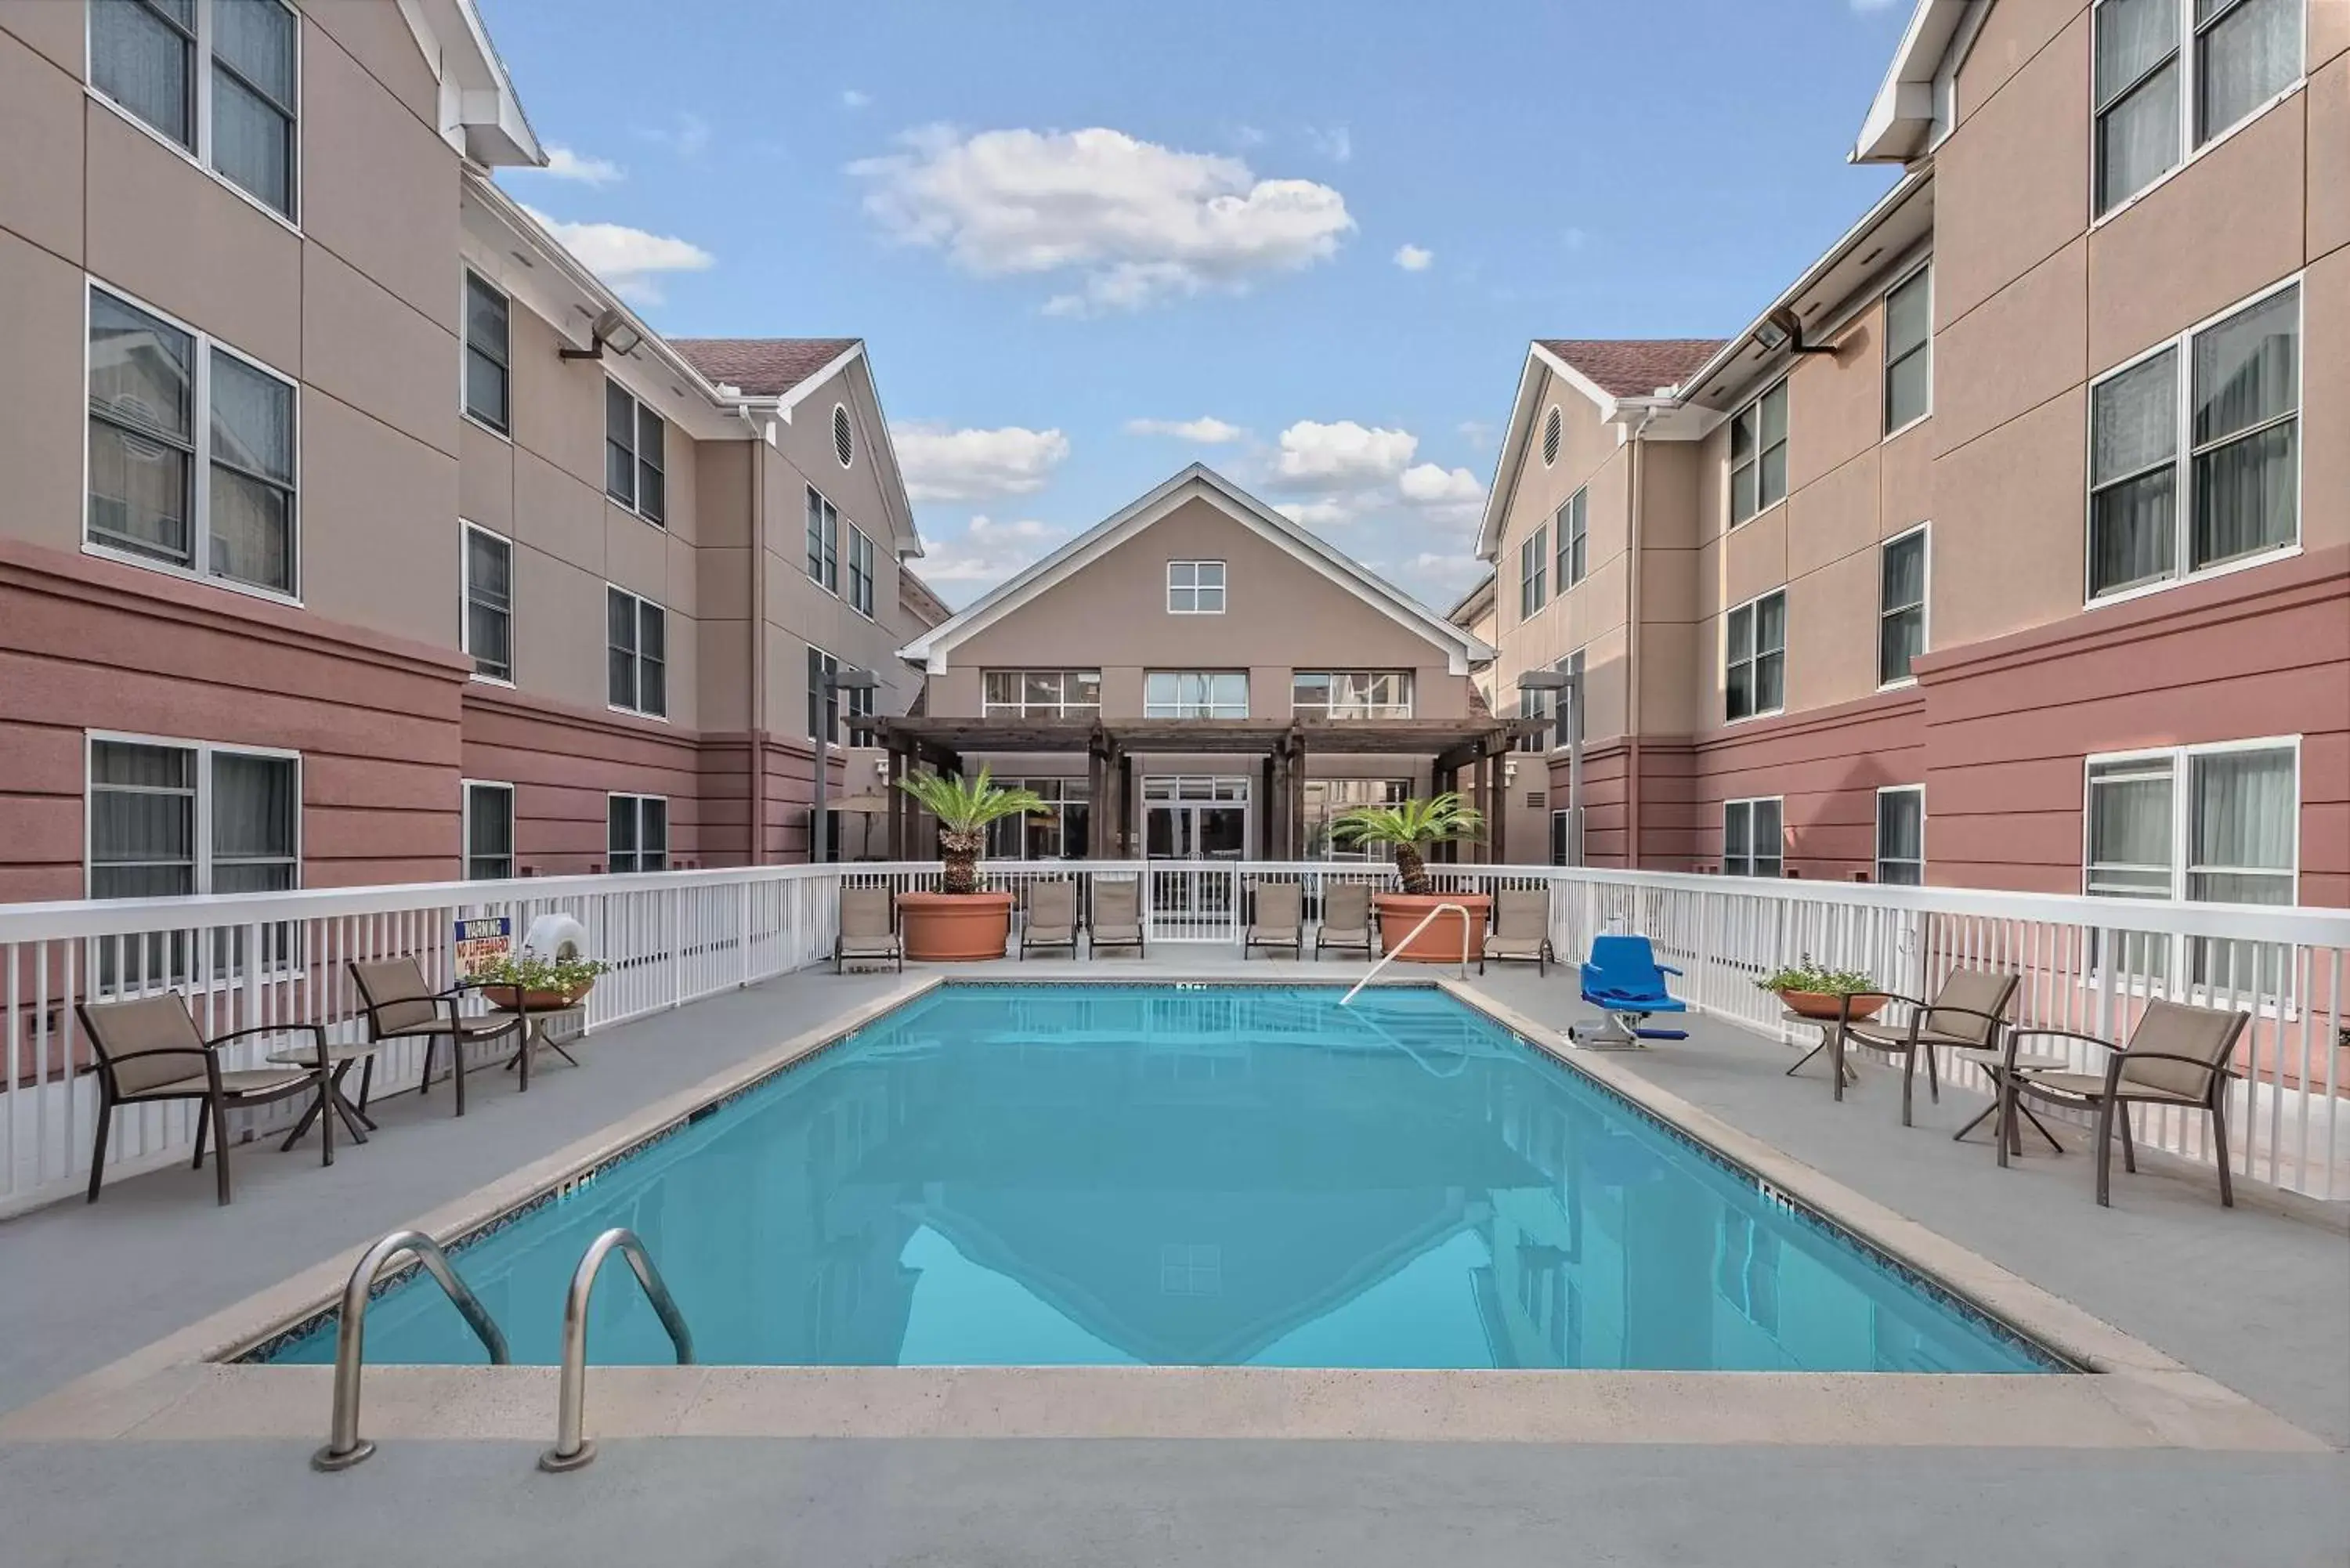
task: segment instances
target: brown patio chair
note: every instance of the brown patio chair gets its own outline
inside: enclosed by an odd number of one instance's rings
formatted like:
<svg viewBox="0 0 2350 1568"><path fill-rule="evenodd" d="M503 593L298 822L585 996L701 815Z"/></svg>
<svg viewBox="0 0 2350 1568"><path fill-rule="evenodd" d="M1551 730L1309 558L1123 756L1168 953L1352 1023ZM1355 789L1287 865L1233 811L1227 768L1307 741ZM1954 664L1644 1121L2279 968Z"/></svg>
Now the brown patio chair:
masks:
<svg viewBox="0 0 2350 1568"><path fill-rule="evenodd" d="M1853 1020L1847 1014L1838 1022L1843 1044L1862 1044L1903 1059L1901 1123L1911 1127L1914 1081L1918 1058L1923 1055L1932 1102L1939 1104L1937 1047L1966 1054L1997 1079L2000 1069L2000 1031L2007 1025L2006 1013L2019 986L2021 977L2011 972L1959 968L1946 978L1931 1002L1888 992L1864 992L1862 996L1883 996L1907 1009L1906 1021Z"/></svg>
<svg viewBox="0 0 2350 1568"><path fill-rule="evenodd" d="M1096 876L1092 882L1087 957L1097 954L1102 947L1133 948L1140 955L1147 956L1140 905L1141 886L1139 877L1114 877Z"/></svg>
<svg viewBox="0 0 2350 1568"><path fill-rule="evenodd" d="M1018 957L1024 960L1031 947L1045 949L1066 948L1074 960L1078 947L1078 906L1076 883L1068 879L1034 882L1028 889L1028 911L1019 937Z"/></svg>
<svg viewBox="0 0 2350 1568"><path fill-rule="evenodd" d="M518 1053L525 1041L529 1017L522 1011L469 1017L459 1012L459 1001L466 988L460 986L436 992L430 988L415 958L379 961L351 961L348 967L361 1000L370 1042L378 1044L406 1039L424 1040L424 1059L417 1093L429 1094L435 1054L441 1041L448 1041L456 1116L465 1115L465 1045L510 1036Z"/></svg>
<svg viewBox="0 0 2350 1568"><path fill-rule="evenodd" d="M1485 941L1484 957L1499 960L1537 962L1539 975L1546 975L1546 962L1557 961L1550 938L1550 897L1548 889L1498 889L1494 896L1494 929Z"/></svg>
<svg viewBox="0 0 2350 1568"><path fill-rule="evenodd" d="M87 1202L98 1200L114 1109L120 1106L178 1100L200 1100L192 1168L202 1169L208 1133L213 1139L217 1203L225 1206L232 1200L226 1118L227 1110L265 1104L309 1091L325 1099L329 1063L324 1030L316 1024L276 1023L239 1030L207 1040L200 1032L182 993L170 992L129 1000L78 1003L75 1009L97 1056L99 1098ZM217 1055L221 1046L240 1038L265 1034L307 1034L318 1055L316 1066L274 1065L252 1069L224 1069ZM332 1164L332 1116L322 1116L322 1162Z"/></svg>
<svg viewBox="0 0 2350 1568"><path fill-rule="evenodd" d="M2110 1207L2110 1144L2116 1123L2119 1124L2126 1170L2135 1173L2135 1147L2126 1106L2131 1103L2199 1108L2211 1115L2214 1150L2222 1205L2233 1207L2226 1137L2225 1085L2234 1073L2230 1062L2238 1041L2251 1021L2249 1012L2228 1012L2156 1000L2148 1002L2126 1045L2111 1052L2102 1075L2057 1069L2024 1071L2012 1060L2002 1076L2002 1106L2012 1107L2019 1094L2033 1096L2054 1105L2096 1109L2096 1201ZM2011 1030L2010 1049L2023 1037L2053 1037L2108 1044L2097 1036L2054 1029ZM2012 1116L2005 1116L1999 1159L2003 1166L2017 1138Z"/></svg>
<svg viewBox="0 0 2350 1568"><path fill-rule="evenodd" d="M1316 961L1324 949L1362 951L1367 960L1373 950L1370 886L1357 882L1327 882L1323 890L1321 917L1314 946Z"/></svg>
<svg viewBox="0 0 2350 1568"><path fill-rule="evenodd" d="M898 971L902 973L904 959L903 943L893 923L894 898L888 887L843 887L839 892L837 932L833 956L837 974L842 972L847 961L894 962Z"/></svg>
<svg viewBox="0 0 2350 1568"><path fill-rule="evenodd" d="M1298 883L1257 881L1248 885L1253 914L1243 941L1243 961L1255 947L1286 948L1296 956L1303 957L1303 888Z"/></svg>

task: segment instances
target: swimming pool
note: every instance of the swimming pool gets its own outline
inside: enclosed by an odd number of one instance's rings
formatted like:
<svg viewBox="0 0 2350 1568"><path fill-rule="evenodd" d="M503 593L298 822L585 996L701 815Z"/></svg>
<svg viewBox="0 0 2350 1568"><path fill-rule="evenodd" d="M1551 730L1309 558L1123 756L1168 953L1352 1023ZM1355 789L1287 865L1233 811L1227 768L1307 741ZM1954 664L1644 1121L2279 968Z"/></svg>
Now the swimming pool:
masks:
<svg viewBox="0 0 2350 1568"><path fill-rule="evenodd" d="M1342 1011L1336 987L947 983L463 1244L456 1262L525 1363L554 1363L567 1282L589 1240L613 1224L635 1229L665 1274L707 1365L1148 1365L2015 1373L2066 1369L2045 1352L1436 988L1368 991ZM414 1277L384 1292L368 1317L369 1362L472 1363L481 1352L446 1299ZM625 1269L608 1269L591 1313L591 1359L605 1364L668 1362L668 1339ZM332 1360L329 1318L269 1344L255 1358L286 1364Z"/></svg>

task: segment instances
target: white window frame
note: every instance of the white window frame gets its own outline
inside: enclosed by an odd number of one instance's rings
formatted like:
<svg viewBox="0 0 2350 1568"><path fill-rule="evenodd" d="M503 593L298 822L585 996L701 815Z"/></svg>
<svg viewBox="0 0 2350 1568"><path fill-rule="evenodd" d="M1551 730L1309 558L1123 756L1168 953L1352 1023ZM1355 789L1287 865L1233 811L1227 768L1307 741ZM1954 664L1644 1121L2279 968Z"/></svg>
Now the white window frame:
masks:
<svg viewBox="0 0 2350 1568"><path fill-rule="evenodd" d="M1881 314L1883 348L1880 387L1882 442L1892 441L1931 418L1935 403L1933 316L1936 299L1930 256L1898 277L1883 291ZM1922 278L1926 296L1926 336L1919 345L1897 357L1894 353L1890 329L1892 296ZM1927 365L1926 404L1919 413L1898 425L1891 423L1891 375L1898 363L1923 355Z"/></svg>
<svg viewBox="0 0 2350 1568"><path fill-rule="evenodd" d="M608 375L606 379L605 435L602 443L606 456L605 493L608 502L666 531L669 421L623 383ZM609 428L610 400L616 392L630 404L629 439L627 450L630 474L630 493L624 497L611 489L611 437ZM656 463L646 457L644 437L648 420L661 431L661 460ZM645 477L648 468L661 477L662 500L658 509L647 508ZM509 371L509 399L511 395L511 375Z"/></svg>
<svg viewBox="0 0 2350 1568"><path fill-rule="evenodd" d="M300 235L306 167L303 159L304 98L307 82L303 16L296 8L277 1L293 17L295 101L287 149L289 212L281 212L217 168L213 161L213 0L196 0L196 28L192 50L192 142L184 142L157 127L97 85L95 78L95 41L90 35L94 7L84 3L82 79L87 98L107 109L161 147L186 161L243 202L294 234Z"/></svg>
<svg viewBox="0 0 2350 1568"><path fill-rule="evenodd" d="M1588 512L1588 485L1579 487L1559 509L1555 519L1556 531L1555 573L1556 593L1560 596L1589 576Z"/></svg>
<svg viewBox="0 0 2350 1568"><path fill-rule="evenodd" d="M2109 223L2180 175L2185 170L2306 88L2308 78L2308 4L2302 0L2300 26L2301 69L2295 78L2230 124L2212 130L2198 140L2196 124L2199 96L2198 40L2225 17L2225 12L2199 26L2194 19L2194 0L2177 0L2180 34L2173 57L2178 71L2179 156L2169 167L2102 212L2097 210L2099 125L2103 112L2096 102L2095 76L2097 15L2108 0L2092 0L2086 90L2089 106L2087 193L2092 231ZM2153 74L2151 70L2113 98L2116 106Z"/></svg>
<svg viewBox="0 0 2350 1568"><path fill-rule="evenodd" d="M1884 873L1887 864L1909 864L1906 860L1889 861L1886 858L1883 832L1885 820L1884 806L1887 795L1915 794L1918 802L1918 839L1916 864L1918 875L1917 886L1924 886L1927 866L1927 816L1924 784L1881 785L1874 794L1872 877L1879 885L1909 886L1914 884L1890 882Z"/></svg>
<svg viewBox="0 0 2350 1568"><path fill-rule="evenodd" d="M1031 718L1098 717L1102 709L1098 697L1102 673L1097 670L1071 669L1066 670L1023 668L1017 669L989 669L982 671L982 717L1000 716ZM1028 701L1025 694L1026 681L1032 676L1053 676L1060 684L1062 694L1057 702L1050 705ZM1007 702L991 699L986 693L990 678L1007 677L1020 682L1022 696L1019 701ZM1073 678L1090 676L1097 697L1091 702L1071 700L1067 694Z"/></svg>
<svg viewBox="0 0 2350 1568"><path fill-rule="evenodd" d="M298 379L121 289L86 274L83 296L81 403L82 471L80 530L83 554L280 604L301 607L306 551L303 535L303 385ZM124 306L151 317L190 337L192 346L191 492L188 499L192 561L187 566L98 540L89 533L92 472L88 390L91 372L91 297L101 291ZM212 462L212 356L216 351L283 385L290 391L292 473L289 514L290 592L210 573Z"/></svg>
<svg viewBox="0 0 2350 1568"><path fill-rule="evenodd" d="M461 841L460 849L462 881L512 879L520 875L516 786L511 782L466 778L462 781ZM473 874L473 860L472 829L474 817L474 794L477 790L503 792L505 797L509 847L506 858L510 867L504 878L476 878Z"/></svg>
<svg viewBox="0 0 2350 1568"><path fill-rule="evenodd" d="M806 540L803 557L808 579L829 595L839 596L839 544L841 528L846 521L836 505L813 484L806 485L806 505L807 513L817 519L817 533Z"/></svg>
<svg viewBox="0 0 2350 1568"><path fill-rule="evenodd" d="M1547 576L1550 565L1548 523L1540 524L1521 544L1519 554L1519 618L1522 622L1531 619L1543 609L1549 601Z"/></svg>
<svg viewBox="0 0 2350 1568"><path fill-rule="evenodd" d="M1878 554L1879 607L1876 622L1877 636L1875 655L1879 677L1878 691L1908 689L1918 684L1915 672L1887 680L1884 673L1883 632L1886 621L1893 615L1911 607L1887 607L1884 597L1884 568L1887 553L1895 545L1917 536L1924 545L1921 597L1917 606L1920 620L1920 658L1931 652L1931 585L1933 551L1930 522L1923 522L1880 542Z"/></svg>
<svg viewBox="0 0 2350 1568"><path fill-rule="evenodd" d="M1783 373L1732 414L1726 422L1729 431L1726 451L1729 482L1726 511L1731 530L1753 521L1785 502L1792 490L1792 376ZM1775 393L1785 392L1786 432L1777 444L1789 454L1781 495L1766 503L1761 499L1763 460L1772 447L1763 439L1762 421L1762 404ZM1736 479L1741 469L1751 464L1756 474L1757 507L1742 518L1737 513L1738 495ZM1735 454L1735 433L1738 421L1751 413L1754 417L1755 447L1748 464L1737 462Z"/></svg>
<svg viewBox="0 0 2350 1568"><path fill-rule="evenodd" d="M1730 672L1738 661L1730 642L1731 619L1741 610L1750 611L1750 647L1745 662L1758 670L1762 655L1759 641L1760 605L1774 596L1785 600L1788 589L1783 585L1726 609L1722 616L1721 669L1723 676L1724 706L1722 710L1725 725L1780 715L1786 711L1792 626L1791 611L1783 607L1783 642L1776 651L1781 661L1782 679L1778 704L1768 709L1756 705L1746 714L1732 717L1729 712ZM1751 691L1756 684L1750 680Z"/></svg>
<svg viewBox="0 0 2350 1568"><path fill-rule="evenodd" d="M2084 570L2082 584L2085 608L2102 607L2297 556L2303 553L2305 526L2307 429L2305 395L2308 352L2308 301L2303 271L2297 272L2226 307L2098 374L2089 381L2085 414ZM2190 565L2194 526L2193 348L2196 337L2287 291L2299 288L2294 421L2300 426L2295 443L2294 534L2289 542L2199 568ZM2101 593L2095 587L2093 535L2095 499L2101 488L2095 481L2096 389L2167 353L2175 353L2177 428L2171 462L2174 477L2174 570L2170 576ZM2228 436L2230 442L2282 421Z"/></svg>
<svg viewBox="0 0 2350 1568"><path fill-rule="evenodd" d="M1762 805L1773 805L1776 809L1779 821L1778 854L1772 857L1779 867L1778 879L1783 879L1786 858L1786 820L1783 796L1763 796L1725 800L1722 804L1722 844L1721 872L1726 876L1761 877L1762 874L1753 868L1762 857L1753 854L1752 808ZM1729 835L1729 817L1732 809L1743 807L1748 811L1748 852L1744 857L1745 870L1732 871Z"/></svg>
<svg viewBox="0 0 2350 1568"><path fill-rule="evenodd" d="M1249 671L1224 670L1153 670L1145 671L1145 719L1163 721L1191 719L1246 719L1251 716ZM1211 694L1200 702L1184 701L1155 702L1149 695L1151 680L1159 677L1195 679L1210 682L1223 679L1238 679L1242 694L1237 712L1217 711L1234 705L1214 701L1212 683L1204 689Z"/></svg>
<svg viewBox="0 0 2350 1568"><path fill-rule="evenodd" d="M607 710L665 722L669 718L667 699L671 689L670 674L673 662L668 655L674 643L671 634L670 613L664 605L615 584L607 583L606 607L607 611L606 674ZM613 595L628 597L635 606L636 641L632 651L636 665L633 682L636 705L626 705L611 701L608 657L610 650L608 611ZM641 706L644 694L643 674L646 659L641 634L645 609L656 611L661 621L663 649L659 661L663 672L662 707L657 711Z"/></svg>
<svg viewBox="0 0 2350 1568"><path fill-rule="evenodd" d="M503 544L507 551L509 582L508 601L504 610L507 625L507 675L498 676L483 673L477 666L469 678L481 683L513 688L515 684L513 674L515 661L514 591L515 545L512 537L461 517L460 576L461 579L460 649L469 657L476 657L473 647L471 613L473 603L471 535L479 534Z"/></svg>
<svg viewBox="0 0 2350 1568"><path fill-rule="evenodd" d="M846 553L847 587L843 598L853 611L868 620L875 619L876 582L875 577L876 553L873 539L852 524L847 525L849 537Z"/></svg>
<svg viewBox="0 0 2350 1568"><path fill-rule="evenodd" d="M213 867L212 816L213 757L224 754L292 762L295 771L294 848L294 891L302 888L305 865L304 822L306 804L303 754L298 751L256 744L229 743L99 729L84 730L83 767L83 838L84 898L95 900L94 885L95 822L93 774L95 743L115 743L195 753L194 839L193 873L196 896L211 893Z"/></svg>
<svg viewBox="0 0 2350 1568"><path fill-rule="evenodd" d="M1291 677L1291 710L1294 717L1325 719L1338 722L1374 722L1414 719L1416 700L1414 672L1409 670L1293 670ZM1371 711L1362 714L1338 714L1338 682L1348 680L1369 681L1388 677L1399 682L1400 701L1382 704L1365 701L1361 706ZM1325 688L1326 699L1322 703L1300 702L1295 692L1298 680L1317 677L1330 683Z"/></svg>
<svg viewBox="0 0 2350 1568"><path fill-rule="evenodd" d="M513 296L479 269L468 265L461 268L460 329L458 336L459 407L462 420L511 446L514 418L515 383L513 361L513 320L515 308ZM474 284L500 298L505 308L505 342L501 346L499 365L504 376L505 424L496 424L473 410L470 396L470 369L472 310L472 288Z"/></svg>
<svg viewBox="0 0 2350 1568"><path fill-rule="evenodd" d="M623 792L607 792L605 864L608 873L620 875L656 874L672 869L675 857L671 847L673 820L670 811L671 800L669 796ZM635 820L637 848L629 852L638 858L639 865L628 872L612 872L612 863L618 852L613 847L611 836L611 810L614 803L630 802ZM644 806L649 803L660 803L663 823L662 865L649 871L640 865L645 853L643 846Z"/></svg>
<svg viewBox="0 0 2350 1568"><path fill-rule="evenodd" d="M1556 660L1550 668L1555 672L1573 674L1578 678L1574 689L1575 700L1569 703L1569 715L1587 738L1587 711L1589 701L1586 645ZM1568 695L1565 690L1541 693L1545 700L1544 712L1552 720L1550 752L1564 753L1572 751L1575 737L1559 722L1561 697Z"/></svg>
<svg viewBox="0 0 2350 1568"><path fill-rule="evenodd" d="M1229 575L1225 560L1170 560L1166 569L1166 612L1174 615L1221 615L1226 613L1229 600ZM1184 584L1177 581L1179 571L1188 571L1191 579ZM1191 595L1189 603L1179 605L1178 593ZM1208 568L1213 567L1214 583L1206 580ZM1205 597L1211 593L1215 596L1213 606L1208 606Z"/></svg>

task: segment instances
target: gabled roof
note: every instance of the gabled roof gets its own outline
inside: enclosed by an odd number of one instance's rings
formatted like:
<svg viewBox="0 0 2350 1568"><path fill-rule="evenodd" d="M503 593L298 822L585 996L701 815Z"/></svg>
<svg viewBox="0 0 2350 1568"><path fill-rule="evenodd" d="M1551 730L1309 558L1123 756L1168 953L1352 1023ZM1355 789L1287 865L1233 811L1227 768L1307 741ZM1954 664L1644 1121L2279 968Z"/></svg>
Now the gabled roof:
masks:
<svg viewBox="0 0 2350 1568"><path fill-rule="evenodd" d="M761 398L782 397L812 379L817 379L863 347L859 338L671 338L671 345L712 381L733 385L746 396Z"/></svg>
<svg viewBox="0 0 2350 1568"><path fill-rule="evenodd" d="M909 567L901 564L899 574L899 599L901 607L918 618L925 628L936 627L950 618L951 612L932 588Z"/></svg>
<svg viewBox="0 0 2350 1568"><path fill-rule="evenodd" d="M1672 339L1537 340L1540 346L1612 398L1648 396L1673 386L1721 347L1720 338L1676 338Z"/></svg>
<svg viewBox="0 0 2350 1568"><path fill-rule="evenodd" d="M475 0L400 0L400 11L441 88L442 133L469 158L484 166L543 166L547 160L527 119L505 67L488 35Z"/></svg>
<svg viewBox="0 0 2350 1568"><path fill-rule="evenodd" d="M1992 0L1918 0L1848 158L1855 162L1887 161L1907 162L1929 151L1946 130L1945 78L1967 51Z"/></svg>
<svg viewBox="0 0 2350 1568"><path fill-rule="evenodd" d="M1492 657L1494 650L1462 628L1456 627L1205 465L1196 462L1143 496L993 589L969 607L900 649L900 657L926 667L931 674L945 673L948 650L1063 582L1195 499L1203 499L1295 559L1446 652L1449 672L1465 677L1472 661Z"/></svg>

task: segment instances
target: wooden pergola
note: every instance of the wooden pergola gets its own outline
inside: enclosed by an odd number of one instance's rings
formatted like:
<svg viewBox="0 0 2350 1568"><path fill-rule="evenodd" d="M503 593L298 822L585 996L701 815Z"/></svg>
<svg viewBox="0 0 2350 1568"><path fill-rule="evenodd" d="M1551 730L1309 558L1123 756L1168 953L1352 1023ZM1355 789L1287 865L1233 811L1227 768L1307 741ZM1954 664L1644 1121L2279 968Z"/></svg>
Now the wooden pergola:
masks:
<svg viewBox="0 0 2350 1568"><path fill-rule="evenodd" d="M1156 754L1228 754L1258 758L1265 858L1298 859L1305 848L1305 790L1308 754L1400 755L1430 759L1436 791L1463 791L1488 822L1483 857L1496 863L1505 861L1504 768L1515 737L1542 732L1546 722L1474 716L1458 720L1146 720L917 717L877 718L871 725L889 758L889 856L900 859L912 841L919 809L897 784L916 764L960 774L970 753L1085 753L1092 803L1087 857L1106 859L1139 857L1135 832L1135 756Z"/></svg>

